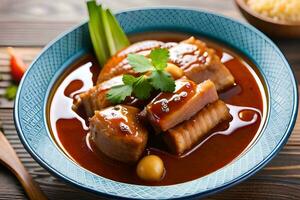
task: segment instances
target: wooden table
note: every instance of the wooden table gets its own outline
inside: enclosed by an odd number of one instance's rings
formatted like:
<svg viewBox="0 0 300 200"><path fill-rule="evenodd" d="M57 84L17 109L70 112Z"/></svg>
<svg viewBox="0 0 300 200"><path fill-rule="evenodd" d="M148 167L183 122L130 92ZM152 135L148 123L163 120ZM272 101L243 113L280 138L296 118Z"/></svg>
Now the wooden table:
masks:
<svg viewBox="0 0 300 200"><path fill-rule="evenodd" d="M36 163L26 151L18 138L13 121L13 103L4 99L3 96L5 89L11 82L11 78L9 74L9 63L8 56L5 50L5 46L16 46L16 51L22 54L26 63L30 63L34 57L38 54L43 46L61 32L87 18L84 1L64 0L66 1L56 0L47 1L29 0L0 0L0 72L2 76L0 83L0 120L6 136L14 148L24 164L34 178L39 184L49 199L97 199L97 197L75 188L65 183L54 177ZM278 199L295 200L300 199L300 121L298 120L295 128L287 144L281 152L262 170L244 182L221 193L212 196L206 199ZM116 11L129 8L145 6L176 5L203 9L220 13L235 18L239 20L243 20L232 1L228 0L188 0L184 1L168 0L142 0L136 1L132 0L124 1L102 0L103 3ZM0 165L0 200L5 199L26 199L24 192L19 183L9 171ZM300 80L300 40L274 40L283 52L294 70L298 80Z"/></svg>

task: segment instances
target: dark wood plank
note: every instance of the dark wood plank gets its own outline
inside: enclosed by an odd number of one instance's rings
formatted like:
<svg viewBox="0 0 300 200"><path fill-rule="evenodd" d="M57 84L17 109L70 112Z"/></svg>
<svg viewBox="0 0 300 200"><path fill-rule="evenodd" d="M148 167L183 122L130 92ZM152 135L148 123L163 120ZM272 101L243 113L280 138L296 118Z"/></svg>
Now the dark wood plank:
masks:
<svg viewBox="0 0 300 200"><path fill-rule="evenodd" d="M2 200L7 199L11 199L12 197L17 200L25 199L24 196L25 194L20 185L11 173L11 172L2 166L0 166L1 187L1 194L0 199Z"/></svg>

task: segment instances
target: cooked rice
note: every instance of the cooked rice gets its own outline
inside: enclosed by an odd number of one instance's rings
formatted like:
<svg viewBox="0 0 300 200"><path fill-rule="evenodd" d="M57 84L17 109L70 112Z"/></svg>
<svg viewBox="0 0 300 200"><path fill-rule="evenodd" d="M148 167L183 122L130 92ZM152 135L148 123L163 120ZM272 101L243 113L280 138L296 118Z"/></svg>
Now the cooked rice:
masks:
<svg viewBox="0 0 300 200"><path fill-rule="evenodd" d="M300 22L300 0L246 0L246 2L250 8L258 13L269 17L279 21L296 22Z"/></svg>

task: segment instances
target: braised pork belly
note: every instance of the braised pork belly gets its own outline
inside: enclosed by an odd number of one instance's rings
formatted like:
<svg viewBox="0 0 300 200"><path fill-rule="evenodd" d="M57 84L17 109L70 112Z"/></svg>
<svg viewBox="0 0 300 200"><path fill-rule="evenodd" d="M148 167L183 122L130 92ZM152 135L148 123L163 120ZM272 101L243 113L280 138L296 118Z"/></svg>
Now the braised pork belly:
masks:
<svg viewBox="0 0 300 200"><path fill-rule="evenodd" d="M176 81L176 90L172 93L167 93L163 92L159 94L153 99L151 103L146 106L148 120L157 131L166 131L171 128L184 121L189 119L204 107L208 104L213 102L218 99L218 95L215 87L212 81L208 80L201 83L197 85L192 81L186 78L183 78Z"/></svg>
<svg viewBox="0 0 300 200"><path fill-rule="evenodd" d="M92 135L92 139L96 146L100 150L107 156L113 159L124 162L134 162L138 160L144 151L147 143L148 133L146 129L138 120L137 116L140 110L136 108L131 106L118 105L113 107L109 107L99 111L96 111L94 116L90 120L90 130Z"/></svg>
<svg viewBox="0 0 300 200"><path fill-rule="evenodd" d="M133 44L117 53L117 54L110 59L108 61L103 68L100 73L98 77L97 83L101 83L102 82L110 79L116 76L124 74L128 74L137 75L137 73L133 71L131 67L128 63L128 62L127 58L128 54L133 53L147 56L149 55L151 50L157 48L169 48L177 44L175 43L166 43L158 41L152 40L148 40L146 41L138 42L134 44Z"/></svg>
<svg viewBox="0 0 300 200"><path fill-rule="evenodd" d="M121 85L122 83L122 75L121 77L120 75L113 78L96 85L92 88L87 91L75 96L73 107L73 110L77 111L80 106L82 105L84 109L86 114L89 118L93 116L95 111L100 110L109 106L112 106L112 104L106 97L108 90L115 86ZM127 97L123 104L137 106L144 103L140 100L132 96L131 97Z"/></svg>
<svg viewBox="0 0 300 200"><path fill-rule="evenodd" d="M107 92L111 87L116 86L122 84L122 76L117 76L107 81L105 81L95 86L87 91L75 96L73 107L73 110L77 111L82 104L84 108L87 116L90 117L94 115L94 111L99 110L106 107L111 106L111 103L107 100L106 96Z"/></svg>
<svg viewBox="0 0 300 200"><path fill-rule="evenodd" d="M71 65L64 67L64 71L59 73L60 77L53 84L45 106L47 128L58 146L75 164L94 174L117 183L131 185L157 187L174 185L190 182L213 173L234 161L252 148L266 122L268 115L268 95L264 80L256 66L250 59L224 44L203 36L203 40L192 36L185 32L159 31L152 29L126 35L127 30L123 30L125 16L114 16L110 9L95 0L88 0L87 5L89 20L83 34L79 37L89 48L77 57ZM158 21L164 27L164 19ZM117 196L118 190L112 193Z"/></svg>
<svg viewBox="0 0 300 200"><path fill-rule="evenodd" d="M167 43L151 40L136 43L121 51L111 58L103 68L98 78L98 83L105 81L122 74L138 75L138 73L132 70L131 66L128 64L127 55L130 53L134 53L146 56L149 56L151 50L157 48L169 48L170 56L169 64L174 64L179 67L184 71L184 75L194 82L199 83L209 79L215 84L217 90L220 91L234 85L234 78L228 69L221 63L220 59L213 48L208 48L205 43L192 37L179 43L171 42Z"/></svg>
<svg viewBox="0 0 300 200"><path fill-rule="evenodd" d="M176 154L180 155L186 151L192 148L198 142L217 125L223 121L228 120L231 118L228 108L224 102L220 100L210 104L204 108L195 115L189 120L185 121L182 123L172 128L168 129L168 131L163 134L164 140L172 151Z"/></svg>
<svg viewBox="0 0 300 200"><path fill-rule="evenodd" d="M179 43L172 42L166 43L152 40L136 43L122 50L110 59L100 72L96 85L87 91L76 96L74 102L73 109L76 111L80 106L84 107L87 116L91 117L89 121L90 132L92 133L92 138L98 149L107 156L113 159L124 162L134 162L138 160L146 148L148 135L148 131L155 132L158 137L162 137L171 151L175 154L179 155L190 149L196 144L208 133L221 122L230 118L229 110L224 102L220 101L217 92L226 88L234 84L234 79L230 72L221 62L219 58L213 49L207 47L205 43L192 37ZM111 88L122 85L122 75L126 74L138 77L140 74L133 70L129 64L127 58L128 54L133 53L149 57L150 51L156 48L164 48L168 49L169 56L166 68L175 81L175 92L152 92L149 98L142 100L137 99L134 95L128 96L118 105L114 106L108 99L107 94ZM150 77L152 72L148 71L143 76ZM142 118L143 115L143 123L138 118ZM137 106L136 102L142 102Z"/></svg>
<svg viewBox="0 0 300 200"><path fill-rule="evenodd" d="M222 64L214 49L207 47L205 43L193 37L183 41L176 46L175 46L170 49L171 60L184 70L185 75L190 79L197 83L201 83L203 81L210 79L215 85L217 90L220 91L229 87L234 84L234 78L230 72L223 63Z"/></svg>

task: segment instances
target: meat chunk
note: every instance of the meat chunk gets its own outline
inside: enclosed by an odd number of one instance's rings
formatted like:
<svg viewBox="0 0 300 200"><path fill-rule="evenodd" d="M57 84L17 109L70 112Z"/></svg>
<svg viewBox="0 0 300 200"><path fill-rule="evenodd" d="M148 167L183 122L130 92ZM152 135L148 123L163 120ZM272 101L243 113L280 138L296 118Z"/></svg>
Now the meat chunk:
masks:
<svg viewBox="0 0 300 200"><path fill-rule="evenodd" d="M203 82L197 85L192 81L185 78L175 80L176 86L175 93L161 93L153 99L151 103L147 105L146 109L147 111L147 117L152 125L157 131L166 131L171 128L184 121L189 119L205 106L210 103L214 102L218 99L218 95L215 87L213 82L209 80Z"/></svg>
<svg viewBox="0 0 300 200"><path fill-rule="evenodd" d="M122 76L118 76L106 81L105 81L95 86L89 90L80 94L76 96L75 97L73 105L73 111L77 111L80 106L82 105L84 109L87 116L87 117L91 117L94 115L94 111L96 110L100 110L109 106L112 106L112 104L106 97L108 90L114 86L117 86L123 84L122 80ZM126 105L130 105L138 108L143 107L147 104L147 101L139 99L133 96L129 96L131 97L126 97L122 104Z"/></svg>
<svg viewBox="0 0 300 200"><path fill-rule="evenodd" d="M182 69L187 77L197 83L200 83L209 79L214 83L218 91L222 90L234 84L234 78L228 69L221 63L220 59L214 50L210 48L203 42L191 36L190 38L179 43L172 42L166 43L152 40L140 42L134 44L117 53L117 54L108 61L101 71L98 78L98 83L108 80L113 77L126 73L127 74L138 75L131 67L128 63L127 56L130 53L135 53L148 56L151 50L157 48L169 48L170 56L169 64L174 64Z"/></svg>
<svg viewBox="0 0 300 200"><path fill-rule="evenodd" d="M148 132L137 119L137 114L141 111L137 108L130 106L118 105L113 107L109 107L100 111L95 111L95 115L90 119L90 130L92 135L92 139L99 150L109 157L116 160L124 162L134 162L138 160L142 154L145 148L147 142L148 136Z"/></svg>
<svg viewBox="0 0 300 200"><path fill-rule="evenodd" d="M170 129L165 133L163 135L165 141L171 150L175 153L179 155L190 149L202 138L211 130L217 125L221 122L227 120L231 118L228 108L224 102L219 100L210 104L204 108L189 120L182 123L173 128Z"/></svg>
<svg viewBox="0 0 300 200"><path fill-rule="evenodd" d="M192 37L183 41L174 47L170 48L170 57L172 62L176 64L184 70L184 74L190 79L197 83L200 83L206 80L210 79L215 84L217 91L222 90L234 84L234 78L226 66L221 63L220 59L217 55L213 49L207 47L205 43Z"/></svg>
<svg viewBox="0 0 300 200"><path fill-rule="evenodd" d="M88 117L90 117L94 115L94 110L99 110L106 107L111 106L111 103L107 100L106 96L107 92L111 87L123 84L122 80L122 76L118 76L106 81L101 83L95 86L87 91L75 96L75 102L74 100L73 110L77 110L80 105L84 105L83 106Z"/></svg>
<svg viewBox="0 0 300 200"><path fill-rule="evenodd" d="M97 90L99 89L95 86L86 92L82 93L77 96L75 96L75 100L72 109L75 111L77 111L80 106L82 105L84 109L87 116L88 117L94 116L93 115L95 110L98 110L105 107L110 106L110 102L106 99L106 90Z"/></svg>
<svg viewBox="0 0 300 200"><path fill-rule="evenodd" d="M108 61L103 68L100 73L98 77L97 84L110 79L113 77L123 74L129 74L134 75L138 74L136 72L132 70L131 66L128 64L127 55L131 53L141 54L142 55L147 56L149 55L151 50L153 49L162 47L163 48L167 48L172 46L176 44L177 43L166 43L158 41L152 40L148 40L144 41L135 43L119 52Z"/></svg>

